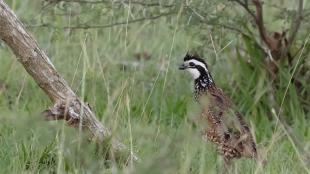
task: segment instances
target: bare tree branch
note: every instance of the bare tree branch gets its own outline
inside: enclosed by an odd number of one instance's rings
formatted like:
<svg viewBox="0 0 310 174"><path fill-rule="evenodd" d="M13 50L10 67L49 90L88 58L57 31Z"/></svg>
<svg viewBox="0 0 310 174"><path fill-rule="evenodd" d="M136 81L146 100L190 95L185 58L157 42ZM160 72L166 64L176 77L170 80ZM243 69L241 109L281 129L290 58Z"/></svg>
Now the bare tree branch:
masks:
<svg viewBox="0 0 310 174"><path fill-rule="evenodd" d="M108 28L120 25L125 25L140 22L148 20L155 20L162 17L167 16L174 14L176 13L174 12L167 12L169 13L164 13L154 16L140 18L132 20L119 22L114 23L106 25L86 25L88 24L83 25L73 26L68 26L62 28L66 29L89 29L104 28Z"/></svg>
<svg viewBox="0 0 310 174"><path fill-rule="evenodd" d="M1 0L0 1L0 37L11 49L16 56L18 60L39 86L49 97L54 102L54 106L44 112L44 114L48 120L55 120L62 119L66 120L69 125L75 127L79 127L87 130L90 132L97 142L110 144L111 155L114 156L114 155L129 154L127 148L119 141L111 137L111 132L98 120L88 104L80 100L60 74L56 70L49 58L39 47L35 40L25 29L23 25L11 9ZM128 155L133 159L137 159L135 155Z"/></svg>
<svg viewBox="0 0 310 174"><path fill-rule="evenodd" d="M289 49L292 44L294 41L301 24L303 17L303 0L299 0L299 3L295 18L292 22L292 25L290 31L290 35L288 39L288 44L287 48Z"/></svg>
<svg viewBox="0 0 310 174"><path fill-rule="evenodd" d="M243 2L240 0L230 0L237 3L245 9L253 18L258 28L260 36L263 41L269 48L273 50L273 48L275 44L272 43L272 39L268 35L266 29L264 25L263 14L262 2L259 0L252 0L252 1L256 8L256 14L253 13L250 9L248 5L248 4L247 0L246 0Z"/></svg>
<svg viewBox="0 0 310 174"><path fill-rule="evenodd" d="M283 56L289 56L290 54L288 50L287 51L287 46L286 42L287 42L285 34L287 33L284 30L281 34L281 32L274 32L272 36L268 34L264 24L263 13L262 1L260 0L251 0L254 5L256 10L256 14L255 14L249 9L248 5L247 0L243 2L240 0L230 0L236 2L244 8L253 18L256 24L261 39L267 46L270 51L273 58L277 60L281 58Z"/></svg>
<svg viewBox="0 0 310 174"><path fill-rule="evenodd" d="M251 11L248 5L248 1L246 0L243 2L240 0L229 0L235 2L239 4L241 6L255 19L256 18L255 14Z"/></svg>
<svg viewBox="0 0 310 174"><path fill-rule="evenodd" d="M111 3L116 4L114 3L123 4L134 4L143 6L152 7L156 6L165 7L169 8L175 6L172 4L167 4L158 2L156 3L148 3L141 1L137 1L121 0L115 1L99 0L95 1L87 0L50 0L47 2L52 3L67 2L71 3L72 2L86 4L96 4L107 3Z"/></svg>
<svg viewBox="0 0 310 174"><path fill-rule="evenodd" d="M261 0L252 0L256 8L256 14L255 18L254 18L259 31L259 33L261 38L265 43L271 50L275 50L275 44L272 43L272 39L268 36L266 29L264 25L263 15L263 11L262 4Z"/></svg>
<svg viewBox="0 0 310 174"><path fill-rule="evenodd" d="M132 20L126 21L116 22L111 24L103 25L94 25L82 24L74 26L68 26L60 27L56 27L50 24L45 23L45 24L33 25L29 25L26 27L30 28L45 27L61 28L64 29L95 29L102 28L100 29L107 28L108 28L121 25L125 25L133 23L136 23L148 20L152 21L162 17L169 16L174 14L177 12L168 12L166 13L162 13L158 15L154 16L140 18Z"/></svg>

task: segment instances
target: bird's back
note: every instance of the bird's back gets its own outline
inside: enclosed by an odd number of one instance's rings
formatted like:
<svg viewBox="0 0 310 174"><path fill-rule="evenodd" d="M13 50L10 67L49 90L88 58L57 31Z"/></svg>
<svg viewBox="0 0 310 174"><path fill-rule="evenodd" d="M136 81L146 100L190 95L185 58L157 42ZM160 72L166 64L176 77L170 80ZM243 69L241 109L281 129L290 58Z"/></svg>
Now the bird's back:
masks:
<svg viewBox="0 0 310 174"><path fill-rule="evenodd" d="M242 156L248 157L252 157L256 158L256 146L254 141L250 130L248 125L243 118L241 114L237 111L235 107L229 98L224 94L222 90L214 86L209 88L207 93L202 94L199 98L199 102L202 106L202 118L208 120L208 128L204 132L204 136L209 140L217 144L220 153L223 154L227 161L233 158L239 158Z"/></svg>

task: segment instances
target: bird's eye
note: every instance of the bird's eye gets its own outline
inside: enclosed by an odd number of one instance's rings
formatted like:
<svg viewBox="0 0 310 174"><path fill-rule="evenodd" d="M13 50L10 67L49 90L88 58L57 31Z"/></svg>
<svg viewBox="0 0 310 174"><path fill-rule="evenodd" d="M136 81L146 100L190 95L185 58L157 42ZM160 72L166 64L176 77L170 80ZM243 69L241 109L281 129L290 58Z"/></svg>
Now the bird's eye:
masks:
<svg viewBox="0 0 310 174"><path fill-rule="evenodd" d="M192 62L189 62L190 67L191 66L195 66L196 65Z"/></svg>

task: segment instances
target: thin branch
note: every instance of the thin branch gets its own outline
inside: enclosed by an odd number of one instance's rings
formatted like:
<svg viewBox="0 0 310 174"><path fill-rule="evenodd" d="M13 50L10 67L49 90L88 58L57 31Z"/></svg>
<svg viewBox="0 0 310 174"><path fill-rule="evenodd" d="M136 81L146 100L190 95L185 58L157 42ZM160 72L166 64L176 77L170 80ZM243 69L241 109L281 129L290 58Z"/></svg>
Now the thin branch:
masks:
<svg viewBox="0 0 310 174"><path fill-rule="evenodd" d="M250 9L248 5L248 4L247 0L246 0L243 2L240 0L229 0L237 3L241 6L252 16L258 28L260 36L263 41L268 47L269 49L274 50L274 45L277 45L272 43L272 39L268 36L265 26L264 27L263 12L262 4L261 0L252 0L252 1L256 8L256 14L253 13Z"/></svg>
<svg viewBox="0 0 310 174"><path fill-rule="evenodd" d="M210 22L206 20L206 17L198 13L196 10L189 6L186 6L186 9L189 9L192 13L193 14L198 17L198 18L201 22L211 26L219 26L224 28L235 32L238 33L246 35L242 30L233 26L234 25L225 24Z"/></svg>
<svg viewBox="0 0 310 174"><path fill-rule="evenodd" d="M235 27L231 24L232 25L228 24L216 23L207 21L205 16L202 15L197 12L192 8L189 6L185 6L188 8L187 9L191 10L192 14L193 14L198 17L199 20L204 23L210 26L218 26L223 28L237 33L250 38L250 36L246 33L240 29L236 27ZM265 51L261 45L255 40L253 40L260 50L264 53L265 53ZM233 1L237 1L242 4L248 8L247 0L245 3L244 3L238 0L231 0ZM249 8L248 10L250 11Z"/></svg>
<svg viewBox="0 0 310 174"><path fill-rule="evenodd" d="M261 39L264 41L269 48L269 49L273 50L274 44L271 43L271 40L267 33L265 26L264 27L263 12L262 4L261 0L252 0L256 8L256 14L255 21L258 28Z"/></svg>
<svg viewBox="0 0 310 174"><path fill-rule="evenodd" d="M239 0L228 0L231 1L238 3L241 7L242 6L255 20L256 17L254 13L252 12L254 11L251 11L248 5L248 4L247 0L244 1L246 2L243 2Z"/></svg>
<svg viewBox="0 0 310 174"><path fill-rule="evenodd" d="M245 32L238 28L233 26L234 25L230 25L218 23L219 24L214 24L215 26L219 26L225 29L227 29L238 33L242 35L247 35L245 36L249 35L245 33ZM211 25L213 24L209 24L207 25Z"/></svg>
<svg viewBox="0 0 310 174"><path fill-rule="evenodd" d="M294 20L292 22L292 26L290 30L290 35L288 39L288 44L287 48L289 49L289 48L292 44L294 41L301 24L301 23L303 19L303 0L299 0L299 3L296 16Z"/></svg>
<svg viewBox="0 0 310 174"><path fill-rule="evenodd" d="M95 4L108 3L129 4L134 4L143 6L148 7L152 7L157 6L169 8L175 6L172 4L164 4L159 2L157 3L146 3L142 1L135 1L123 0L115 1L99 0L95 1L85 0L54 0L54 3L65 2L72 3L76 3L91 4Z"/></svg>
<svg viewBox="0 0 310 174"><path fill-rule="evenodd" d="M128 21L117 22L105 25L92 25L82 24L74 26L68 26L60 27L56 27L52 25L47 23L36 25L29 25L26 27L30 28L47 27L47 28L50 27L61 29L74 29L72 30L79 29L100 29L113 27L121 25L125 25L135 23L141 22L147 20L155 20L162 17L168 16L176 13L174 12L170 12L166 13L163 13L155 16L147 17L140 18Z"/></svg>
<svg viewBox="0 0 310 174"><path fill-rule="evenodd" d="M255 6L256 10L256 14L252 13L248 7L247 3L243 2L242 2L239 0L231 0L236 2L246 9L253 18L254 19L259 32L260 37L263 42L267 45L268 49L272 52L273 56L275 56L275 59L279 59L283 54L284 52L280 50L287 45L282 45L282 42L281 44L282 39L285 39L285 32L282 32L282 34L275 32L273 36L270 36L267 31L264 24L263 13L262 1L260 0L252 0L252 1Z"/></svg>

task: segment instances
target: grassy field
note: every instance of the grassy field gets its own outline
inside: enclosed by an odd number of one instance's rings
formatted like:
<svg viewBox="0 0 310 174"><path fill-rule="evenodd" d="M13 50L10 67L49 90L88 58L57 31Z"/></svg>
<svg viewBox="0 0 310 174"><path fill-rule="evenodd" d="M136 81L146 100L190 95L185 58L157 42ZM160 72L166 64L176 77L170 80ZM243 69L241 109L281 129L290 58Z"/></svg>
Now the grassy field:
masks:
<svg viewBox="0 0 310 174"><path fill-rule="evenodd" d="M26 72L9 49L0 41L0 82L7 84L7 90L0 93L0 173L168 173L200 173L218 173L224 164L212 144L203 142L200 137L200 132L205 125L197 123L199 111L192 97L192 81L187 73L179 71L178 67L187 51L197 47L203 47L205 43L199 37L186 30L177 17L170 20L162 19L151 22L117 26L105 29L75 30L71 32L67 30L56 30L48 27L28 28L38 41L41 48L45 50L58 70L78 95L90 104L101 121L112 130L113 134L120 139L141 158L141 163L126 167L121 164L105 160L93 144L88 141L86 135L82 135L62 122L45 122L40 113L53 104ZM263 168L253 161L246 159L235 161L232 173L308 173L310 167L305 162L305 154L300 154L301 150L293 144L276 120L277 113L272 114L273 120L269 121L267 116L274 109L269 106L267 95L269 84L266 73L258 65L253 69L248 68L244 63L246 59L236 53L234 47L240 41L232 36L231 39L222 41L215 39L213 44L218 53L211 49L203 51L204 57L208 63L216 83L231 97L252 126L259 149L268 164ZM292 133L308 153L310 145L309 113L302 109L302 104L294 86L289 84L292 70L283 68L279 74L281 78L279 90L275 93L278 104L283 103L283 113L290 122ZM9 5L23 21L28 23L39 18L40 10L40 2L24 0L26 2L10 1ZM139 61L134 54L145 52L151 55L150 59ZM71 20L55 19L56 24L69 25ZM210 31L205 34L208 39L220 37ZM310 89L308 84L303 88L309 95ZM301 59L310 55L301 54ZM227 44L229 44L223 51L219 51Z"/></svg>

